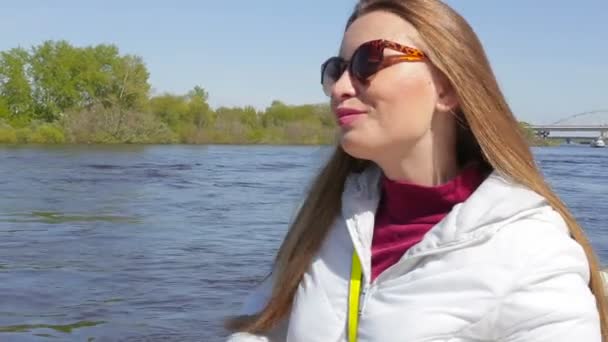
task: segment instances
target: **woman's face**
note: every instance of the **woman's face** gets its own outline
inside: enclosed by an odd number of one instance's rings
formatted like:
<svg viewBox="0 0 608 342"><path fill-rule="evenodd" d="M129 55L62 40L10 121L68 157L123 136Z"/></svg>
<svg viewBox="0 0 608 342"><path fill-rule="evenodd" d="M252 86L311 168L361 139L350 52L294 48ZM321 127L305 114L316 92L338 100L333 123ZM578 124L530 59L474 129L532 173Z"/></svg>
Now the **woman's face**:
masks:
<svg viewBox="0 0 608 342"><path fill-rule="evenodd" d="M356 158L374 160L396 153L404 153L428 137L441 112L449 112L454 106L454 97L448 82L427 60L396 63L379 71L365 83L359 82L345 71L329 89L332 108L341 127L340 143L345 151ZM394 14L386 12L372 12L358 18L349 27L344 35L339 56L349 61L353 53L361 44L372 40L383 39L424 51L416 30L411 24ZM385 48L383 56L398 55L403 53Z"/></svg>

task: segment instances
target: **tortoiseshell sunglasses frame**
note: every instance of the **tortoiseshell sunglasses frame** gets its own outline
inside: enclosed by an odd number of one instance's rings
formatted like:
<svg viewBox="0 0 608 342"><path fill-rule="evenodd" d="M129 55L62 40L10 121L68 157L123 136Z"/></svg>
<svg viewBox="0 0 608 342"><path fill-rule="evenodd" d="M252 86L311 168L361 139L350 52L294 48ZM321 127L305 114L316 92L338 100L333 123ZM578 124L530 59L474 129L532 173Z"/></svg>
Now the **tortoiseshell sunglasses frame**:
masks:
<svg viewBox="0 0 608 342"><path fill-rule="evenodd" d="M322 64L321 71L321 84L324 84L325 70L328 64L335 60L339 61L340 75L342 75L347 68L350 74L363 84L366 84L371 76L384 69L400 62L409 62L422 61L428 57L420 50L416 48L399 44L388 40L379 39L366 42L360 45L353 54L354 57L360 49L365 46L370 46L368 60L371 63L379 63L372 73L364 77L352 69L352 63L340 57L332 57ZM401 55L394 55L384 56L384 49L390 49L404 54ZM338 79L333 80L334 84Z"/></svg>

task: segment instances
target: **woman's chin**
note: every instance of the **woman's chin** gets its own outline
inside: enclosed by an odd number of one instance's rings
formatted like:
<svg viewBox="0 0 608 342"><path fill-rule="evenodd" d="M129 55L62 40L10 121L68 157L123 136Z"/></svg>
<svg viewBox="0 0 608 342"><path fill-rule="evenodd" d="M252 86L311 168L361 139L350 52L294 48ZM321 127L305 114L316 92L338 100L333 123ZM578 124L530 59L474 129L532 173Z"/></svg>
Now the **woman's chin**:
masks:
<svg viewBox="0 0 608 342"><path fill-rule="evenodd" d="M343 150L348 154L353 157L360 159L369 159L369 152L370 148L369 144L359 132L353 131L347 131L343 132L340 138L340 144Z"/></svg>

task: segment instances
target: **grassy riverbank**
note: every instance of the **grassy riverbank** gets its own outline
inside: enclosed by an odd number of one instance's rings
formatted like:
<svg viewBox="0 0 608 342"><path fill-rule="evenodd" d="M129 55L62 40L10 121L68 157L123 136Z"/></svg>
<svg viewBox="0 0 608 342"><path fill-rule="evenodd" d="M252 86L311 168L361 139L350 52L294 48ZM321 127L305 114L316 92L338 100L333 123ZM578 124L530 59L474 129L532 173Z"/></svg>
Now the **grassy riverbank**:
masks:
<svg viewBox="0 0 608 342"><path fill-rule="evenodd" d="M142 144L257 144L290 145L326 145L335 143L337 131L335 120L328 106L323 104L300 105L294 106L275 101L263 111L259 111L252 107L223 107L212 111L206 103L206 94L198 96L196 92L205 92L199 88L190 94L181 96L169 94L150 98L144 110L130 110L112 106L105 107L100 105L71 110L50 121L34 119L20 121L0 118L0 144L112 144L119 143ZM557 146L563 142L557 140L545 140L538 138L526 123L521 123L520 127L524 135L532 146Z"/></svg>
<svg viewBox="0 0 608 342"><path fill-rule="evenodd" d="M224 115L215 119L212 127L180 126L176 129L154 119L153 114L137 113L121 120L121 114L105 109L86 111L72 115L66 119L53 122L33 121L20 127L14 127L0 120L0 144L164 144L262 144L285 145L327 145L335 143L337 130L327 109L320 105L309 105L307 106L296 106L318 113L295 120L288 120L270 125L263 124L265 113L257 113L248 120L242 120L238 114L244 109L236 108L226 108L222 109ZM545 140L534 137L532 132L527 138L531 146L560 146L563 142L559 140ZM290 106L281 105L287 107L285 111L291 111ZM232 112L233 116L227 116L227 114Z"/></svg>
<svg viewBox="0 0 608 342"><path fill-rule="evenodd" d="M54 121L32 120L19 125L12 125L6 121L0 120L0 143L19 144L35 143L40 144L72 143L77 144L103 144L120 143L143 144L281 144L295 145L299 144L314 145L332 144L335 140L336 130L334 120L326 105L308 105L290 106L277 101L263 111L257 111L252 107L220 108L216 110L206 109L204 122L192 122L192 101L188 96L166 95L153 98L152 102L171 102L165 106L154 103L147 110L137 111L123 110L119 108L98 106L69 112Z"/></svg>

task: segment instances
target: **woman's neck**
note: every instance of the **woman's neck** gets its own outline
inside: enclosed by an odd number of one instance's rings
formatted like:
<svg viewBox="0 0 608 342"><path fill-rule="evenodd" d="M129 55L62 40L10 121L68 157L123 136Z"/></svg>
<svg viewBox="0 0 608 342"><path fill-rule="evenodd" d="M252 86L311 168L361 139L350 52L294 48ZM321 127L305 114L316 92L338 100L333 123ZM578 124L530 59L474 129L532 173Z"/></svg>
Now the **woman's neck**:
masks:
<svg viewBox="0 0 608 342"><path fill-rule="evenodd" d="M403 181L424 186L435 186L443 184L452 179L459 174L463 167L458 162L455 149L448 146L438 146L439 144L435 142L431 134L423 138L414 146L408 149L395 149L395 152L386 151L381 158L375 161L379 166L387 178L394 181Z"/></svg>

